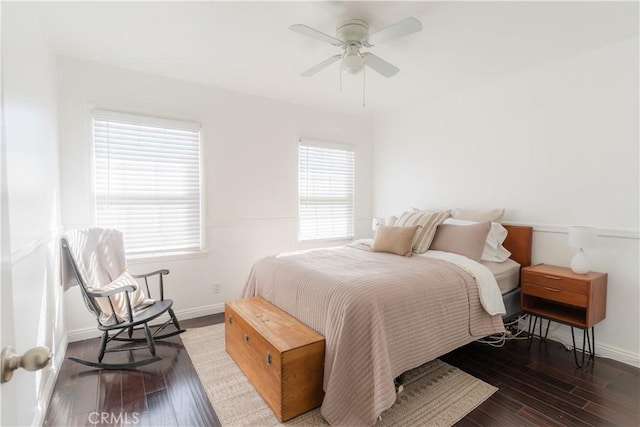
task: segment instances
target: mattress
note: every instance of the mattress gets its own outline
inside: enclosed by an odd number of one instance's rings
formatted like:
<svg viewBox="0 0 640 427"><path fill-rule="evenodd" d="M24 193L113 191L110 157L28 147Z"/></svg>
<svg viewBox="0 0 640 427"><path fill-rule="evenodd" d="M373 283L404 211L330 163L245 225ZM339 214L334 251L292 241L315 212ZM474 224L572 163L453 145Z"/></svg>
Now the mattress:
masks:
<svg viewBox="0 0 640 427"><path fill-rule="evenodd" d="M519 286L520 278L520 264L519 264L511 259L507 259L506 261L498 263L497 262L481 261L479 262L488 268L489 268L495 277L501 292L504 295L514 290Z"/></svg>

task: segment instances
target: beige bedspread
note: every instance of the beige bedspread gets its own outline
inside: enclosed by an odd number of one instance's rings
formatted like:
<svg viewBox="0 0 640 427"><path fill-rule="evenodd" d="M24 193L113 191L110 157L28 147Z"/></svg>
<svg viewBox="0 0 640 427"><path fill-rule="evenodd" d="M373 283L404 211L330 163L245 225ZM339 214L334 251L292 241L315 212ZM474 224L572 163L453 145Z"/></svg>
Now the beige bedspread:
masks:
<svg viewBox="0 0 640 427"><path fill-rule="evenodd" d="M379 415L393 404L396 398L393 380L398 375L483 336L504 330L501 316L488 316L480 304L475 280L467 273L449 262L421 257L404 257L383 253L373 253L346 246L264 258L255 264L243 292L244 297L262 296L326 337L324 386L325 396L321 409L324 418L333 425L374 425Z"/></svg>

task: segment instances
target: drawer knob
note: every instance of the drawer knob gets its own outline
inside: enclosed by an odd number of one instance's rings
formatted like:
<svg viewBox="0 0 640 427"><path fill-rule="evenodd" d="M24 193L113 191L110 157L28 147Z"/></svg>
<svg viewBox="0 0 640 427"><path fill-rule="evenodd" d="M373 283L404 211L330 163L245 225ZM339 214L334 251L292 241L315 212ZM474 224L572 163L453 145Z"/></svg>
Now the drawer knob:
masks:
<svg viewBox="0 0 640 427"><path fill-rule="evenodd" d="M272 359L272 355L271 355L270 351L268 351L266 357L266 364L267 366L271 366Z"/></svg>
<svg viewBox="0 0 640 427"><path fill-rule="evenodd" d="M244 340L247 344L249 341L249 337L248 333L245 332L244 335Z"/></svg>
<svg viewBox="0 0 640 427"><path fill-rule="evenodd" d="M232 315L229 315L228 320L229 325L232 325Z"/></svg>

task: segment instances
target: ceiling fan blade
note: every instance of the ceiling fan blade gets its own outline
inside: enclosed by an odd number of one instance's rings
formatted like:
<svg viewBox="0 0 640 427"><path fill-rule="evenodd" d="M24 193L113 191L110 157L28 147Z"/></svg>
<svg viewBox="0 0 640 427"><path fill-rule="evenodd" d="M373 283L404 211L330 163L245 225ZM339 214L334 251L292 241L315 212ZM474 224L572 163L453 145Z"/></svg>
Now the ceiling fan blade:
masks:
<svg viewBox="0 0 640 427"><path fill-rule="evenodd" d="M308 77L313 75L317 73L328 66L338 61L342 57L341 53L336 55L332 56L323 61L307 70L300 74L303 77Z"/></svg>
<svg viewBox="0 0 640 427"><path fill-rule="evenodd" d="M294 24L289 27L290 30L299 33L336 46L342 46L344 42L334 37L324 33L302 24Z"/></svg>
<svg viewBox="0 0 640 427"><path fill-rule="evenodd" d="M389 77L393 76L399 72L399 69L393 65L385 61L379 57L369 52L365 52L363 55L365 64L380 74L385 77Z"/></svg>
<svg viewBox="0 0 640 427"><path fill-rule="evenodd" d="M417 19L413 17L409 17L392 25L380 30L368 37L367 42L368 46L376 45L420 31L423 28L421 22Z"/></svg>

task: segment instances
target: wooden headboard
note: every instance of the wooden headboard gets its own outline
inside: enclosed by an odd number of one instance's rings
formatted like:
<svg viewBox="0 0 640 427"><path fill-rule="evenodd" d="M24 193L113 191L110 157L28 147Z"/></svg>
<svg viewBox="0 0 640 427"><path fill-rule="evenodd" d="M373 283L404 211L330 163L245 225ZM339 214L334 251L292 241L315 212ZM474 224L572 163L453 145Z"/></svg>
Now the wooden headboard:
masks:
<svg viewBox="0 0 640 427"><path fill-rule="evenodd" d="M519 263L523 267L531 265L532 243L532 236L533 228L528 226L502 225L508 230L508 235L502 245L512 254L510 258Z"/></svg>

